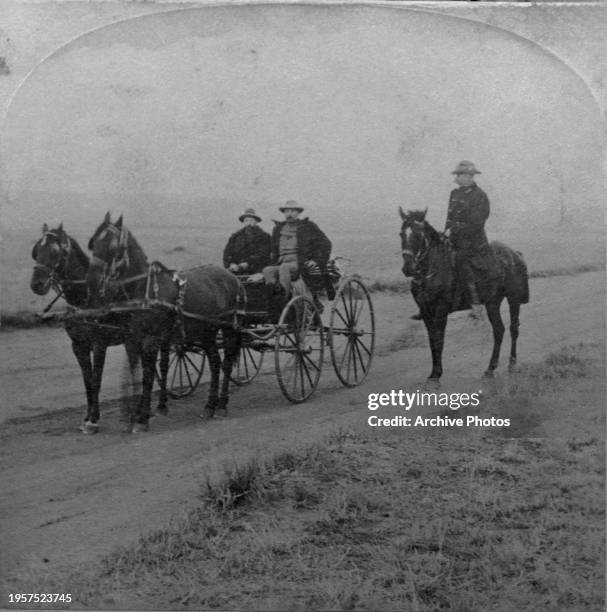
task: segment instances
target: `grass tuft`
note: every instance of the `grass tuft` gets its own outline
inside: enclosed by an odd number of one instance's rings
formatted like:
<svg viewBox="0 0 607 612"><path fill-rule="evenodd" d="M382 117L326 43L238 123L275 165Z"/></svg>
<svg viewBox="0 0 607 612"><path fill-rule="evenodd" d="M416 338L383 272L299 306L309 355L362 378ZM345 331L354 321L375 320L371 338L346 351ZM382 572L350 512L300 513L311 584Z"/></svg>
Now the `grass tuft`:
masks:
<svg viewBox="0 0 607 612"><path fill-rule="evenodd" d="M266 476L265 471L258 460L253 460L243 465L236 465L230 470L226 471L224 478L217 482L213 481L207 477L204 485L202 497L206 505L219 511L224 512L238 507L247 502L263 499L265 492L264 481Z"/></svg>

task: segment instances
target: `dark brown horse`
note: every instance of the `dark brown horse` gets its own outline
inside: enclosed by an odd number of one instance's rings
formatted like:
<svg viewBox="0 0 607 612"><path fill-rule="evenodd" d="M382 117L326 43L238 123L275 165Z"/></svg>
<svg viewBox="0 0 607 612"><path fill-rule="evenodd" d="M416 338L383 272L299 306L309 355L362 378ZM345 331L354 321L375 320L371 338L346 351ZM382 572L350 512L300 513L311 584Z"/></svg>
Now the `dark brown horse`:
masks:
<svg viewBox="0 0 607 612"><path fill-rule="evenodd" d="M123 225L122 217L112 224L109 212L89 242L92 257L87 278L94 305L117 307L135 303L135 308L128 311L128 326L141 354L143 370L142 396L135 412L132 416L133 432L147 431L150 412L150 400L158 352L161 348L160 375L165 380L168 366L168 347L173 340L199 343L209 358L211 377L208 401L201 416L211 418L217 410L225 411L227 407L229 378L240 344L240 336L233 324L240 288L237 278L226 270L215 266L202 266L177 274L157 262L149 264L143 250L129 231ZM217 334L220 327L223 333L224 359L222 364L217 345ZM221 368L224 374L220 394L219 387ZM166 401L165 393L159 401L162 406Z"/></svg>
<svg viewBox="0 0 607 612"><path fill-rule="evenodd" d="M71 340L73 350L81 369L87 396L87 410L80 429L85 433L92 434L98 432L100 415L99 406L99 394L107 348L124 343L130 367L134 368L137 364L138 356L137 348L123 328L122 323L113 314L95 322L89 322L80 318L66 318L64 325ZM42 227L42 236L33 247L32 254L35 264L30 284L32 291L38 295L47 295L51 288L57 293L57 299L62 296L70 306L77 308L85 308L88 303L86 276L89 265L89 259L75 240L64 231L62 224L55 229L49 230L46 224Z"/></svg>
<svg viewBox="0 0 607 612"><path fill-rule="evenodd" d="M418 306L427 330L432 356L432 371L428 380L437 384L442 374L442 356L447 319L450 312L466 308L469 304L454 304L455 289L451 247L445 236L436 231L425 219L426 211L404 211L399 207L402 224L400 235L403 261L403 273L408 277L412 277L411 292ZM493 331L494 345L488 368L484 373L484 377L492 377L497 366L505 328L500 313L500 306L505 297L509 304L511 347L508 369L513 370L517 359L516 346L519 330L519 319L520 305L529 302L529 294L527 268L521 254L498 242L489 244L491 251L487 254L496 258L495 266L497 273L485 282L479 284L479 296L486 309Z"/></svg>

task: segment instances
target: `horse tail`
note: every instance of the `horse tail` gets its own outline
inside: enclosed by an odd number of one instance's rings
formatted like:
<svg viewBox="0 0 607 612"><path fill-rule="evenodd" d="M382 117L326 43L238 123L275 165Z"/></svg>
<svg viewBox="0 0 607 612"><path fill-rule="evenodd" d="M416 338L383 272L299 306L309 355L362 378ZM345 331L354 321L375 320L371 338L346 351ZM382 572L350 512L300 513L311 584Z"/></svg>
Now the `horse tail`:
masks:
<svg viewBox="0 0 607 612"><path fill-rule="evenodd" d="M508 300L523 304L528 303L530 298L528 274L527 266L522 253L514 250L500 242L496 241L491 243L491 247L502 267L504 274L503 280L505 294Z"/></svg>
<svg viewBox="0 0 607 612"><path fill-rule="evenodd" d="M530 298L528 268L521 252L517 251L514 251L514 263L517 274L516 275L519 280L521 291L521 295L519 301L520 304L527 304Z"/></svg>

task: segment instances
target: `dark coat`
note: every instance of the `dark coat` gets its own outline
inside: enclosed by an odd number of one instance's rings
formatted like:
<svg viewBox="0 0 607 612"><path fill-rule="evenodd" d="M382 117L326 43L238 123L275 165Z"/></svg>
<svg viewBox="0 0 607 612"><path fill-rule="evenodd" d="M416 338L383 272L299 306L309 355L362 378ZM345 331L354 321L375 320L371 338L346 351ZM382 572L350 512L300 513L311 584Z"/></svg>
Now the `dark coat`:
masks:
<svg viewBox="0 0 607 612"><path fill-rule="evenodd" d="M488 244L487 238L484 229L484 225L489 215L490 209L489 199L483 190L475 184L468 187L460 187L453 190L450 195L446 226L445 230L450 229L451 243L456 250L470 250L475 251L482 248Z"/></svg>
<svg viewBox="0 0 607 612"><path fill-rule="evenodd" d="M334 289L327 271L327 264L330 257L332 246L331 242L315 223L306 218L296 220L297 228L296 232L297 238L298 263L299 271L304 281L310 285L314 285L314 279L306 272L305 261L314 260L320 268L322 281L331 300L334 293ZM272 234L271 265L278 265L280 232L286 221L275 222Z"/></svg>
<svg viewBox="0 0 607 612"><path fill-rule="evenodd" d="M254 274L260 272L269 263L271 246L271 238L269 234L256 225L252 227L245 227L234 233L229 239L223 254L223 264L226 269L231 263L238 264L246 262L249 266L246 272L249 274Z"/></svg>

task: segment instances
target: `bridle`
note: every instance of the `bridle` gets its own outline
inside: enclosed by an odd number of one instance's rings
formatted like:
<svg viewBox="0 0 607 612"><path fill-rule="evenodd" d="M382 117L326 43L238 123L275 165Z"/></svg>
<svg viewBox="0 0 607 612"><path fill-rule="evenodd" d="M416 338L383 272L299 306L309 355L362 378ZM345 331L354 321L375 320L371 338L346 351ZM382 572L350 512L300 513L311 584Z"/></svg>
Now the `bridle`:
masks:
<svg viewBox="0 0 607 612"><path fill-rule="evenodd" d="M130 232L125 228L119 228L108 222L99 235L93 239L102 240L105 236L104 232L108 232L118 239L118 251L112 256L111 260L107 261L93 254L91 257L91 267L95 266L102 269L102 276L99 287L99 293L102 298L106 297L107 289L110 285L119 288L127 299L129 297L125 290L125 286L144 279L149 279L153 267L149 265L146 271L136 275L124 278L119 277L122 270L127 270L130 264L129 245L129 240Z"/></svg>
<svg viewBox="0 0 607 612"><path fill-rule="evenodd" d="M123 228L121 229L110 223L109 222L95 239L102 240L105 236L107 232L118 238L118 251L109 262L102 259L93 254L91 257L91 265L95 265L102 268L108 280L112 280L116 278L120 269L128 267L130 263L130 258L128 252L128 240L129 232Z"/></svg>
<svg viewBox="0 0 607 612"><path fill-rule="evenodd" d="M430 243L424 231L419 231L418 233L421 237L421 246L416 252L410 249L404 248L401 251L402 258L409 257L413 260L413 276L416 277L423 275L422 265L429 254L430 248ZM414 234L416 229L423 230L424 226L424 221L405 220L401 233L401 238L403 238L403 233L407 226Z"/></svg>
<svg viewBox="0 0 607 612"><path fill-rule="evenodd" d="M36 245L36 247L41 247L45 245L47 239L50 237L58 239L58 244L56 243L59 249L59 256L53 267L40 263L36 258L34 268L44 271L48 276L52 286L56 291L61 281L59 276L65 276L67 264L71 253L71 242L64 234L62 235L52 231L46 231Z"/></svg>
<svg viewBox="0 0 607 612"><path fill-rule="evenodd" d="M56 297L44 308L43 313L48 312L52 307L61 297L65 297L65 286L69 285L86 284L86 279L75 280L67 278L67 268L72 252L72 243L70 238L64 233L59 233L52 231L46 231L36 245L38 248L45 245L46 240L50 238L54 239L59 249L59 255L56 261L52 267L41 263L36 259L34 266L34 270L42 270L47 276L50 287L56 293Z"/></svg>

